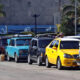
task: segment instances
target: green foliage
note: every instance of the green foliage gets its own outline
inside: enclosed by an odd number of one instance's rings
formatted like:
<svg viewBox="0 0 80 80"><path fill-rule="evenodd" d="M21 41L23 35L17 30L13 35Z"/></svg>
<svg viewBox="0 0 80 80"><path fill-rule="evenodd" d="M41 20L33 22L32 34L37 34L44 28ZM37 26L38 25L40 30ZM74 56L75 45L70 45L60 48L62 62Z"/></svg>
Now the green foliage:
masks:
<svg viewBox="0 0 80 80"><path fill-rule="evenodd" d="M63 7L63 16L67 15L68 16L74 13L75 7L72 5L67 5Z"/></svg>
<svg viewBox="0 0 80 80"><path fill-rule="evenodd" d="M74 4L75 0L71 0L72 4L73 2ZM80 0L78 0L76 1L80 2Z"/></svg>
<svg viewBox="0 0 80 80"><path fill-rule="evenodd" d="M74 31L75 30L75 27L74 27L75 25L74 25L74 18L75 18L75 8L74 5L66 5L66 6L64 6L64 8L63 8L62 24L61 24L61 30L65 35L74 35L75 32ZM77 17L79 18L80 17L80 6L79 5L77 6ZM75 0L71 0L72 3L74 3L75 2ZM80 2L80 0L77 0L78 2ZM78 20L77 20L78 21ZM78 23L78 22L77 23Z"/></svg>
<svg viewBox="0 0 80 80"><path fill-rule="evenodd" d="M65 33L63 34L66 35L74 35L74 26L73 21L74 19L73 18L69 18L66 16L62 19L61 32Z"/></svg>

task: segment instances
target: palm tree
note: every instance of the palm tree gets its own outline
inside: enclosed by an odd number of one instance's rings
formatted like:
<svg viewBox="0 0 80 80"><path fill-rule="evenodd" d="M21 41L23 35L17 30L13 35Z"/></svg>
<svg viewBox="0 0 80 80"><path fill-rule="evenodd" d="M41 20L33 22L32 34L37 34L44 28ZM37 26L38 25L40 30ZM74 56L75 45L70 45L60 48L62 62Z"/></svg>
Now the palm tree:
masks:
<svg viewBox="0 0 80 80"><path fill-rule="evenodd" d="M71 0L72 4L73 2L74 4L75 0ZM78 0L76 1L80 2L80 0Z"/></svg>
<svg viewBox="0 0 80 80"><path fill-rule="evenodd" d="M68 16L75 15L75 8L74 4L70 5L68 5L64 6L62 12L63 12L63 16L67 15ZM80 6L78 4L77 9L77 15L80 16ZM75 0L71 0L72 3L76 3L75 2ZM76 0L79 2L80 4L80 0Z"/></svg>
<svg viewBox="0 0 80 80"><path fill-rule="evenodd" d="M63 12L63 16L66 16L64 15L69 16L73 14L74 14L74 8L76 8L72 5L66 5L68 6L64 6L62 12Z"/></svg>
<svg viewBox="0 0 80 80"><path fill-rule="evenodd" d="M71 5L67 5L63 7L62 14L63 12L62 17L62 28L61 26L62 32L63 32L67 35L74 35L74 26L75 12L75 8L74 4L75 0L71 0L72 4ZM79 16L80 18L80 6L78 5L77 8L77 25L80 19ZM78 4L80 4L80 1L80 0L76 0L79 2Z"/></svg>

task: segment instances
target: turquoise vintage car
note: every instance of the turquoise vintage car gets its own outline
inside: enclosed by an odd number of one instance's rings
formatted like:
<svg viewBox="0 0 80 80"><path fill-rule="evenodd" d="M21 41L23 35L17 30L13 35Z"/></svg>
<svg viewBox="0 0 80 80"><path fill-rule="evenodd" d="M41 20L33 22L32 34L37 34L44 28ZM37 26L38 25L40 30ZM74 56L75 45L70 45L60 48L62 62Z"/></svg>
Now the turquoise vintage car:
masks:
<svg viewBox="0 0 80 80"><path fill-rule="evenodd" d="M13 58L14 58L15 62L18 62L20 60L27 60L28 51L29 47L30 41L32 37L18 37L14 38L11 38L7 40L8 46L6 48L6 53L8 62L9 61Z"/></svg>

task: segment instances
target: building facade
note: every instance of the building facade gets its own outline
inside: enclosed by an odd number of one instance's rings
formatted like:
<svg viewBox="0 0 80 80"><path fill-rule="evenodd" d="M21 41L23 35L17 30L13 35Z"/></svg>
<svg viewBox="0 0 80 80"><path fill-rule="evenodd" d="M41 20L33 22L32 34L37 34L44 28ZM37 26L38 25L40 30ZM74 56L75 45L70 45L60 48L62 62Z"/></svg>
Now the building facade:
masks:
<svg viewBox="0 0 80 80"><path fill-rule="evenodd" d="M34 25L35 21L34 17L32 16L35 14L39 15L39 17L37 19L37 24L40 25L50 25L59 24L60 22L60 18L61 20L60 15L60 6L62 6L70 3L69 1L71 0L0 0L0 3L4 5L3 11L4 10L6 14L6 15L5 17L1 17L0 20L0 24L3 25L1 24L10 25Z"/></svg>

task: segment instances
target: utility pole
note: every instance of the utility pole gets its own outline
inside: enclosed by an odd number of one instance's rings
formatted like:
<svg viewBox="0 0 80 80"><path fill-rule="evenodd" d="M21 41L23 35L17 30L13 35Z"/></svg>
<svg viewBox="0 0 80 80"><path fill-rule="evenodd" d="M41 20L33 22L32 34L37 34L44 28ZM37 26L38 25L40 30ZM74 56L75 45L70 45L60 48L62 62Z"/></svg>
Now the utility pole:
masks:
<svg viewBox="0 0 80 80"><path fill-rule="evenodd" d="M35 20L35 34L37 34L37 18L41 15L35 14L33 16Z"/></svg>
<svg viewBox="0 0 80 80"><path fill-rule="evenodd" d="M77 0L75 0L75 36L77 33Z"/></svg>

